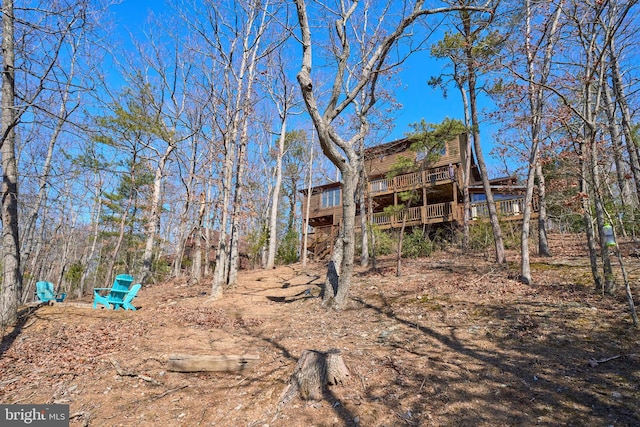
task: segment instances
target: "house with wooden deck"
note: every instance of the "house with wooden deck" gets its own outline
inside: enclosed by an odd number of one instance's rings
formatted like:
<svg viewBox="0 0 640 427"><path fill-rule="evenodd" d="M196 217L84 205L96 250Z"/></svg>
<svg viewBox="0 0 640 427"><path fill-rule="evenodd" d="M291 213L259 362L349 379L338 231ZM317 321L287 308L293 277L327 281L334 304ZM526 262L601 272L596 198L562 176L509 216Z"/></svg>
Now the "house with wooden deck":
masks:
<svg viewBox="0 0 640 427"><path fill-rule="evenodd" d="M404 220L406 228L428 225L435 226L456 226L463 223L464 216L463 193L463 170L468 142L464 134L454 139L445 143L436 157L412 149L412 141L406 138L365 149L364 158L367 181L365 187L365 207L357 207L357 215L368 214L370 222L381 229L400 228ZM303 218L307 218L307 198L310 197L309 210L308 250L317 257L322 257L330 251L342 218L342 195L340 182L332 182L312 188L310 193L303 189ZM516 184L515 177L490 180L499 217L506 220L521 220L524 204L524 188ZM469 191L471 203L469 215L472 220L488 219L488 208L479 170L472 156ZM415 165L403 173L396 170L399 163L409 163ZM406 209L388 211L385 207L405 205ZM537 200L534 200L533 212L537 212ZM412 194L410 198L402 197L408 192ZM360 219L356 217L356 224L360 225Z"/></svg>

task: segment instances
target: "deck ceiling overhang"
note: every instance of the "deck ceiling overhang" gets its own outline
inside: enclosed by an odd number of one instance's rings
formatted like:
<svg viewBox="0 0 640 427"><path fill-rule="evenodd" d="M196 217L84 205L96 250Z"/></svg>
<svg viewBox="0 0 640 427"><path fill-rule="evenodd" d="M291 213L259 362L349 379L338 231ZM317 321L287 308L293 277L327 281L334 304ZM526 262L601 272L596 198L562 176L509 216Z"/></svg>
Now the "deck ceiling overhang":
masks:
<svg viewBox="0 0 640 427"><path fill-rule="evenodd" d="M315 217L309 218L309 225L313 227L319 227L331 225L333 224L333 217L332 215L330 216L325 216Z"/></svg>

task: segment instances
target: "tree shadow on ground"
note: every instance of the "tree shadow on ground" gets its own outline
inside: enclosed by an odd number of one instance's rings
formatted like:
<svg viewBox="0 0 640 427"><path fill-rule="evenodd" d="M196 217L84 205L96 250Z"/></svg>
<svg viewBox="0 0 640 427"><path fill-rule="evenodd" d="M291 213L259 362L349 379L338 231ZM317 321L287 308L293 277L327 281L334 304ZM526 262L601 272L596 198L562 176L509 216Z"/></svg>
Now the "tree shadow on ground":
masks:
<svg viewBox="0 0 640 427"><path fill-rule="evenodd" d="M0 343L0 359L4 354L8 350L18 337L27 323L42 304L39 305L34 307L27 307L21 310L17 314L17 320L12 330L8 333L3 335L2 341Z"/></svg>
<svg viewBox="0 0 640 427"><path fill-rule="evenodd" d="M539 334L542 320L535 315L535 310L526 310L522 307L489 306L482 317L501 324L502 332L487 336L499 350L484 348L465 335L468 331L458 327L449 327L448 334L407 318L396 311L401 304L397 301L389 303L384 300L378 305L356 297L354 301L405 328L406 336L386 343L398 351L412 354L434 365L442 366L441 375L427 376L411 367L392 368L401 370L396 386L400 389L422 390L426 382L445 412L459 425L476 425L480 423L505 422L509 424L566 423L581 425L596 425L603 422L612 425L640 425L640 417L633 402L633 379L621 386L621 377L637 378L640 367L635 358L623 358L597 370L588 366L587 360L612 352L606 346L620 331L612 329L593 332L587 341L574 340L568 348L566 342L557 342L553 333ZM418 393L411 410L403 409L403 414L420 414L426 405L434 406L434 398L427 399L424 393ZM520 402L531 401L531 411L527 414L510 412L509 402ZM474 402L486 400L485 409L467 413L464 402ZM473 384L480 381L494 391L494 396L488 395L480 387L476 393ZM584 331L563 326L566 336L580 337ZM580 318L580 312L566 313L565 322ZM413 343L417 340L423 341L418 351ZM416 337L412 331L418 331L423 338ZM374 392L368 398L377 398ZM401 395L395 402L402 402Z"/></svg>

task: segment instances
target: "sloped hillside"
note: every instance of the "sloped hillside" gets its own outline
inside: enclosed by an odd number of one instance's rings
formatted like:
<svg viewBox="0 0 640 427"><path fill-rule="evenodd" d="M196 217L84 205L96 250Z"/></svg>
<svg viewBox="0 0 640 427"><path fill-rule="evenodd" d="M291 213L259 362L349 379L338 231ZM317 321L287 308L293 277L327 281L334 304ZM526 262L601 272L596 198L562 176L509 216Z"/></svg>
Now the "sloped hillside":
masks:
<svg viewBox="0 0 640 427"><path fill-rule="evenodd" d="M93 310L88 300L25 309L18 325L5 336L0 352L0 403L69 403L73 425L112 426L456 426L534 425L625 426L640 425L640 333L631 326L625 295L603 298L592 291L587 261L582 246L559 235L553 239L554 258L533 260L535 284L528 287L516 281L518 260L512 253L510 267L497 268L482 255L443 251L430 258L404 261L404 277L396 278L392 260L382 260L378 271L359 270L354 280L349 308L341 312L322 310L318 296L325 267L316 264L304 270L298 265L242 272L238 286L226 291L223 300L208 302L209 281L189 286L185 278L143 288L136 300L137 312ZM339 349L351 375L343 384L329 387L320 401L303 401L297 398L283 405L277 405L303 351ZM173 355L257 355L257 365L238 372L200 373L173 372L168 369L167 358ZM631 271L636 300L640 300L636 266ZM626 257L627 262L637 265L636 258Z"/></svg>

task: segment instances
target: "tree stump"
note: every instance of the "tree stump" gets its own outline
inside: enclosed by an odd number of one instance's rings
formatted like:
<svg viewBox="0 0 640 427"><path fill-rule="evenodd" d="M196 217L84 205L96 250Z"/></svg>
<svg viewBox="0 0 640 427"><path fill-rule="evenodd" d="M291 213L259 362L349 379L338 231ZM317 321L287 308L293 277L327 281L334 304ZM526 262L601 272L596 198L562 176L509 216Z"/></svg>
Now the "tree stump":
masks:
<svg viewBox="0 0 640 427"><path fill-rule="evenodd" d="M348 370L338 349L332 349L325 352L310 350L305 350L298 362L290 380L282 395L278 405L278 409L285 405L298 395L304 400L321 400L325 394L327 386L342 384L350 375Z"/></svg>

